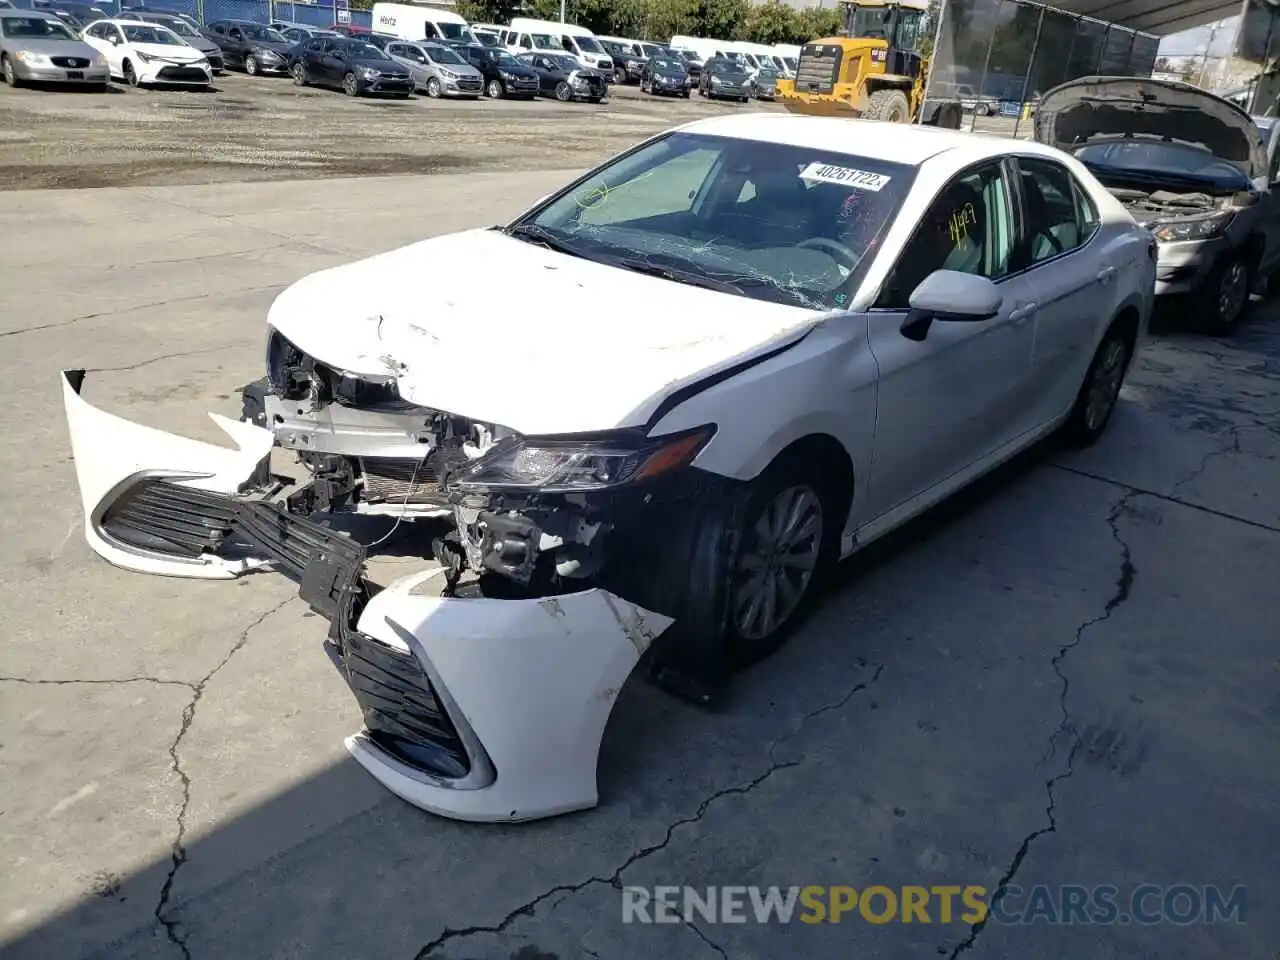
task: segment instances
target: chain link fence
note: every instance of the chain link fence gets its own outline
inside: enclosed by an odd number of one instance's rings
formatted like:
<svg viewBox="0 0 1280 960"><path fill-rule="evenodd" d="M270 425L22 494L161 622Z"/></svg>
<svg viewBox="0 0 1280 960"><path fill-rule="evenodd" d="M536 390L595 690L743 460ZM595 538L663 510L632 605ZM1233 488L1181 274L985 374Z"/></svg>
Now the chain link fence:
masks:
<svg viewBox="0 0 1280 960"><path fill-rule="evenodd" d="M1039 97L1056 85L1085 75L1150 76L1154 67L1160 38L1102 21L1016 0L945 0L936 35L928 91L929 98L961 100L968 115L964 128L1015 135L1031 135L1030 113Z"/></svg>

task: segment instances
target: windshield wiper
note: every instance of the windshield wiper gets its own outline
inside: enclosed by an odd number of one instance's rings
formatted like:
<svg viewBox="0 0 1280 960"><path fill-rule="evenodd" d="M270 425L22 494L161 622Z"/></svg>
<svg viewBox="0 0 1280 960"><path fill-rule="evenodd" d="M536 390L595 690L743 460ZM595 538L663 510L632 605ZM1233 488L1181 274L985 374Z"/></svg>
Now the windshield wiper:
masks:
<svg viewBox="0 0 1280 960"><path fill-rule="evenodd" d="M541 245L554 251L578 257L585 256L581 252L568 244L555 233L542 226L532 223L516 224L504 232L508 235L524 241Z"/></svg>
<svg viewBox="0 0 1280 960"><path fill-rule="evenodd" d="M646 275L658 277L672 281L725 293L740 295L744 292L742 288L734 283L687 271L639 260L624 258L610 258L606 262L610 265Z"/></svg>

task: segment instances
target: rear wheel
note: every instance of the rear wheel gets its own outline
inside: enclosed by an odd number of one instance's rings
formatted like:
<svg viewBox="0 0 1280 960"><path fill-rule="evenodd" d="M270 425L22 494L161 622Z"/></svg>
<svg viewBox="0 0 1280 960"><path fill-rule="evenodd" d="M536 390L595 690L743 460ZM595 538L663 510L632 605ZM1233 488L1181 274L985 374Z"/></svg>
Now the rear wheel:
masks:
<svg viewBox="0 0 1280 960"><path fill-rule="evenodd" d="M910 122L910 106L906 95L901 90L893 89L885 89L874 92L869 98L865 116L870 119L901 123Z"/></svg>
<svg viewBox="0 0 1280 960"><path fill-rule="evenodd" d="M1119 324L1113 324L1095 353L1068 418L1062 429L1063 438L1074 447L1087 447L1096 442L1104 432L1114 411L1131 355L1130 341Z"/></svg>

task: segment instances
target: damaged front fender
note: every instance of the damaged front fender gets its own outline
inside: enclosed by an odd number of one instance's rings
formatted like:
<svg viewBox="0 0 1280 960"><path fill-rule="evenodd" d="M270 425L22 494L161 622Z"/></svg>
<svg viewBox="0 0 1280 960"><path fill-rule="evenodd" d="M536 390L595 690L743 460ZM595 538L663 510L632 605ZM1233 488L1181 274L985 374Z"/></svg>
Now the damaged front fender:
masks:
<svg viewBox="0 0 1280 960"><path fill-rule="evenodd" d="M227 557L194 548L175 553L148 542L145 531L134 537L124 532L143 521L157 530L171 529L178 521L144 499L132 505L136 517L120 518L113 531L109 516L112 507L128 499L146 480L165 479L180 487L217 494L234 494L252 477L273 447L273 434L268 430L210 412L209 416L237 445L232 449L186 438L122 419L92 406L80 395L86 371L69 370L62 373L62 391L76 474L83 507L86 539L93 550L113 565L143 573L210 579L232 579L266 562L253 556ZM193 538L198 532L187 528L181 534Z"/></svg>

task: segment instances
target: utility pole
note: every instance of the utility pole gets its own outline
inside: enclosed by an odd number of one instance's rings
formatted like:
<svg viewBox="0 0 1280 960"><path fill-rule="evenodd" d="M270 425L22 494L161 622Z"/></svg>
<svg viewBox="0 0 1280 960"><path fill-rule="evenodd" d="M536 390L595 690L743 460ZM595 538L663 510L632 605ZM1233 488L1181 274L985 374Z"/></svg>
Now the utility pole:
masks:
<svg viewBox="0 0 1280 960"><path fill-rule="evenodd" d="M561 24L566 22L566 12L567 0L560 0L560 20Z"/></svg>
<svg viewBox="0 0 1280 960"><path fill-rule="evenodd" d="M1197 86L1204 88L1205 77L1209 56L1215 39L1218 32L1224 24L1223 19L1215 22L1211 25L1209 37L1205 47L1197 77Z"/></svg>

